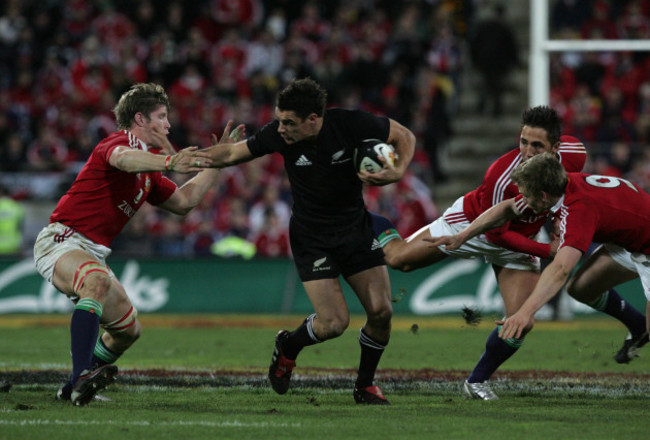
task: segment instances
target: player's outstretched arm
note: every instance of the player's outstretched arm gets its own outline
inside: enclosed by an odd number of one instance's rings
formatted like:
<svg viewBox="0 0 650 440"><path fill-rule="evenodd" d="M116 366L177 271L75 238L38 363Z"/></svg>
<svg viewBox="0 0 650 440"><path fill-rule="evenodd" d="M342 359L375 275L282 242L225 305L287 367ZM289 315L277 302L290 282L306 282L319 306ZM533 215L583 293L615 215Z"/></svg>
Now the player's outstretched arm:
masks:
<svg viewBox="0 0 650 440"><path fill-rule="evenodd" d="M165 132L158 127L152 127L148 132L151 139L151 146L161 148L166 154L156 154L141 150L131 148L127 146L117 146L112 152L109 158L110 165L124 172L133 173L163 171L172 171L180 173L200 172L203 168L211 166L211 160L207 154L194 146L186 148L176 153Z"/></svg>
<svg viewBox="0 0 650 440"><path fill-rule="evenodd" d="M125 146L119 146L114 149L109 158L109 163L114 167L122 171L129 173L151 172L160 171L172 171L180 173L188 173L200 171L206 167L211 166L212 162L208 155L200 150L196 147L189 147L172 155L167 155L155 154L140 150L135 150Z"/></svg>
<svg viewBox="0 0 650 440"><path fill-rule="evenodd" d="M175 191L169 199L159 205L162 208L180 215L186 214L199 204L209 189L214 186L215 182L220 171L218 168L202 169L202 171ZM233 121L229 120L220 141L215 134L212 134L212 139L213 145L236 142L246 135L244 125L240 125L231 132Z"/></svg>
<svg viewBox="0 0 650 440"><path fill-rule="evenodd" d="M507 229L502 232L500 227L498 230L491 230L485 232L486 237L490 242L507 249L543 258L553 258L557 249L557 243L541 243L527 237L518 232Z"/></svg>
<svg viewBox="0 0 650 440"><path fill-rule="evenodd" d="M516 313L502 321L496 323L502 326L499 336L505 340L513 337L520 338L526 328L530 328L534 320L534 314L552 298L556 295L565 283L574 268L582 256L582 252L574 247L567 246L560 249L557 253L554 259L545 269L542 273L537 283L533 292Z"/></svg>
<svg viewBox="0 0 650 440"><path fill-rule="evenodd" d="M444 245L446 250L454 250L460 248L460 246L472 238L487 231L501 226L520 215L513 198L505 200L493 206L484 212L478 217L466 228L458 234L451 236L424 238L423 240L430 243L429 247L436 247Z"/></svg>
<svg viewBox="0 0 650 440"><path fill-rule="evenodd" d="M222 135L222 142L216 142L215 138L210 146L203 151L207 154L211 161L211 167L216 168L223 168L252 160L254 157L248 148L247 142L243 125L239 125L233 132L234 136L226 137L227 141L223 142L224 138Z"/></svg>

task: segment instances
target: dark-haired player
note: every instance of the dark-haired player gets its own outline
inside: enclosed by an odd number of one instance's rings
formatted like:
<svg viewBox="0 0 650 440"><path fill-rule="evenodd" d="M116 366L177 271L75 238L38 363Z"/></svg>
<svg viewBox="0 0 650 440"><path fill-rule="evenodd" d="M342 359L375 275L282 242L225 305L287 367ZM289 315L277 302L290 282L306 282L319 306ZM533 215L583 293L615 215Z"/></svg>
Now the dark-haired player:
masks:
<svg viewBox="0 0 650 440"><path fill-rule="evenodd" d="M373 214L373 225L384 250L387 264L393 268L404 271L409 271L436 263L449 256L464 258L482 258L492 264L503 301L506 316L510 316L518 310L531 293L539 277L539 258L554 257L559 242L555 240L548 244L538 242L534 240L549 216L543 215L509 222L501 227L469 240L457 249L449 250L442 247L431 247L427 240L433 237L453 235L461 231L483 212L499 202L516 196L520 191L510 178L510 173L520 164L541 153L553 152L568 171L581 171L586 159L586 150L579 140L570 136L561 136L562 124L557 112L546 105L527 109L522 113L519 146L499 158L489 167L480 186L457 200L442 216L403 241L388 219ZM519 349L523 342L525 334L532 329L532 325L518 337L504 340L498 337L499 327L495 328L487 338L485 351L463 386L463 390L469 397L486 400L494 400L499 397L491 390L488 380L497 369ZM616 291L612 290L603 294L602 301L590 305L621 320L629 329L634 339L642 335L644 327L643 316L623 300ZM627 344L617 356L617 361L629 362ZM626 313L619 313L618 308L624 309Z"/></svg>
<svg viewBox="0 0 650 440"><path fill-rule="evenodd" d="M293 203L290 231L291 246L298 272L315 312L293 331L281 330L277 335L269 373L270 382L276 392L283 395L288 389L296 358L302 348L340 336L349 325L349 313L339 279L341 274L355 292L366 312L367 320L360 332L361 357L353 395L357 403L388 404L380 389L373 382L376 369L390 336L392 311L390 283L381 248L374 237L370 219L362 197L362 182L374 185L383 185L399 181L413 157L415 137L408 129L391 119L356 110L326 109L326 91L309 78L293 81L278 94L274 120L249 139L234 144L212 147L209 151L215 167L223 167L245 162L270 153L282 154L292 189ZM380 172L371 174L364 171L357 173L352 163L353 151L367 138L376 138L395 147L397 159L394 165L386 164Z"/></svg>

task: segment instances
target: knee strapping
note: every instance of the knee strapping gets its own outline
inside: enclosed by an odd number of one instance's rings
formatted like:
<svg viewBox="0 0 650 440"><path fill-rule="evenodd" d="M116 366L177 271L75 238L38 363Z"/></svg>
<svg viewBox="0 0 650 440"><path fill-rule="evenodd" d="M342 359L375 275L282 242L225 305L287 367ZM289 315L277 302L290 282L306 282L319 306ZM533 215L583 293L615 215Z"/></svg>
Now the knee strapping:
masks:
<svg viewBox="0 0 650 440"><path fill-rule="evenodd" d="M77 270L74 276L73 283L73 292L78 295L81 288L87 276L93 273L101 273L109 277L110 277L108 270L106 266L96 261L89 261L82 264Z"/></svg>
<svg viewBox="0 0 650 440"><path fill-rule="evenodd" d="M135 324L137 316L137 310L132 305L128 312L122 317L114 321L102 325L103 328L110 333L118 333L127 331L129 328Z"/></svg>

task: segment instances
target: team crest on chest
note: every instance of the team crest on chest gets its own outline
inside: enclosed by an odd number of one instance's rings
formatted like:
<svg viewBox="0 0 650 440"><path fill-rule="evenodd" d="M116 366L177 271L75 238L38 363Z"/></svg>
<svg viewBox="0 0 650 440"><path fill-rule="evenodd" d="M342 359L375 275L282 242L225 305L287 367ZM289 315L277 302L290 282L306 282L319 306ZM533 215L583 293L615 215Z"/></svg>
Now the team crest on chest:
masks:
<svg viewBox="0 0 650 440"><path fill-rule="evenodd" d="M349 157L343 157L345 153L345 149L341 149L343 150L338 151L332 155L332 159L331 164L338 164L347 162L351 160L351 158Z"/></svg>

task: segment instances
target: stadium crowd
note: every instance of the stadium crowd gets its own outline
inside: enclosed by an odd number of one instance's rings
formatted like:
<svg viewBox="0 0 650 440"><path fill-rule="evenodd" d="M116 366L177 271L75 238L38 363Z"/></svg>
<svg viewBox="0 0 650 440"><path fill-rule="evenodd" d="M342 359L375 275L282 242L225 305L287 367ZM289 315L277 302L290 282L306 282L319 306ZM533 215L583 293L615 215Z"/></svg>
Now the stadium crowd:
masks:
<svg viewBox="0 0 650 440"><path fill-rule="evenodd" d="M168 90L172 103L170 140L178 148L190 145L207 146L211 132L219 133L228 119L245 124L250 135L272 118L274 95L293 77L312 76L329 91L328 102L333 106L364 109L393 118L411 129L417 136L416 154L408 174L399 185L365 190L368 208L391 218L404 236L439 215L431 197L431 186L447 177L437 162L439 146L451 136L451 121L458 109L461 71L467 67L465 48L478 8L492 3L487 0L417 0L401 2L382 0L333 0L325 2L292 0L200 0L193 2L153 0L6 0L0 8L0 172L6 173L34 172L53 201L62 195L59 189L53 191L48 176L54 173L65 176L60 188L67 188L99 140L116 128L111 110L117 99L133 82L157 82ZM643 52L556 53L552 58L552 104L565 120L565 132L577 136L588 145L606 145L589 160L590 171L620 174L650 190L650 58ZM280 158L270 157L223 171L217 184L200 206L184 219L143 207L113 247L116 252L181 256L213 254L217 241L230 237L247 241L220 248L220 252L242 254L242 244L255 242L259 256L289 255L286 218L292 202ZM649 38L650 12L649 0L557 0L551 5L552 36L574 38ZM17 184L8 188L14 199L39 199L28 185ZM184 177L176 174L172 178L181 185Z"/></svg>
<svg viewBox="0 0 650 440"><path fill-rule="evenodd" d="M600 52L556 52L551 55L551 88L550 105L557 110L564 120L564 131L581 139L588 147L590 159L586 167L587 172L624 177L650 191L650 57L647 51ZM551 11L551 37L566 39L615 39L650 40L650 1L644 0L610 1L556 0Z"/></svg>
<svg viewBox="0 0 650 440"><path fill-rule="evenodd" d="M251 134L272 118L274 94L293 77L311 76L328 89L330 105L374 111L395 118L418 133L418 153L410 175L405 181L410 191L381 190L369 191L369 203L378 210L411 213L402 227L406 231L436 215L427 186L440 177L432 172L428 154L448 131L448 104L456 72L460 67L460 51L456 35L466 30L468 2L311 1L209 0L195 2L144 0L138 1L112 0L28 1L8 0L0 13L0 145L0 161L3 172L31 171L68 173L72 179L99 140L115 129L111 111L117 98L134 82L158 82L168 90L172 104L170 139L177 148L192 145L206 146L211 132L219 132L229 118L246 125ZM224 171L219 183L196 212L185 221L144 209L128 232L133 240L144 230L155 233L154 251L164 255L209 254L210 244L223 237L234 236L256 242L260 255L287 255L286 218L290 203L287 182L276 157ZM26 187L14 189L14 197L27 199L34 196ZM130 250L145 251L149 246L142 237ZM117 242L115 252L130 246Z"/></svg>

